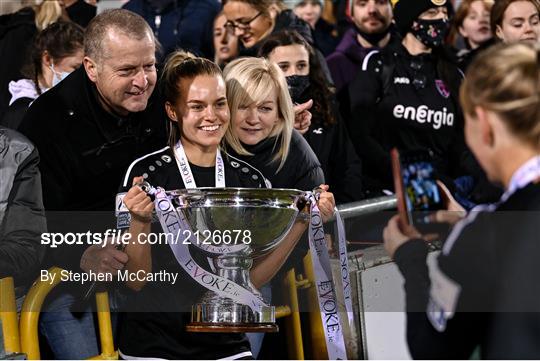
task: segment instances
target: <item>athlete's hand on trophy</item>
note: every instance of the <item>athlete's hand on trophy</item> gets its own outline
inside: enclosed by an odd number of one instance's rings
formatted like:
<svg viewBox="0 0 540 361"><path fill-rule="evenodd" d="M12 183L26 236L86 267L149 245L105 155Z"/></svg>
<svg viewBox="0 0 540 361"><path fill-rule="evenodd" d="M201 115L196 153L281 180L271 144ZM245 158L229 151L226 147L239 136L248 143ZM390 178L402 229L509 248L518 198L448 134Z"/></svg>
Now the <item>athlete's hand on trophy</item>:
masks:
<svg viewBox="0 0 540 361"><path fill-rule="evenodd" d="M139 185L144 181L144 177L134 177L133 182L132 188L128 191L123 200L125 205L130 212L132 221L144 223L150 223L152 219L152 212L154 208L154 205L151 199L148 195Z"/></svg>
<svg viewBox="0 0 540 361"><path fill-rule="evenodd" d="M318 203L317 204L322 216L323 222L326 222L334 215L335 201L333 193L329 192L329 186L322 183L319 187L322 191L320 194Z"/></svg>
<svg viewBox="0 0 540 361"><path fill-rule="evenodd" d="M117 249L117 245L111 242L104 245L92 245L86 249L81 258L80 266L85 272L106 273L116 275L118 271L123 269L129 258L127 254L122 251Z"/></svg>
<svg viewBox="0 0 540 361"><path fill-rule="evenodd" d="M295 104L294 109L295 117L294 128L298 131L303 135L307 132L311 124L312 115L309 111L313 104L313 100L310 100L302 104Z"/></svg>

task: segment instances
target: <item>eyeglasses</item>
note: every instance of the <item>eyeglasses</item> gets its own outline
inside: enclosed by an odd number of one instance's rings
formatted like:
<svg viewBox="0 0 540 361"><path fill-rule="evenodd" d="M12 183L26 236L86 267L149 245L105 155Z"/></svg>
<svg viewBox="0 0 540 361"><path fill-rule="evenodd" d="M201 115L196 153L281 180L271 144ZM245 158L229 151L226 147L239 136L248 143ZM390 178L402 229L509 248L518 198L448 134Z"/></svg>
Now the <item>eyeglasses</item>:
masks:
<svg viewBox="0 0 540 361"><path fill-rule="evenodd" d="M249 29L250 28L250 24L255 20L261 15L262 15L262 12L259 12L252 18L248 20L239 22L229 21L228 20L225 24L225 29L228 31L232 33L236 33L236 30L245 31Z"/></svg>

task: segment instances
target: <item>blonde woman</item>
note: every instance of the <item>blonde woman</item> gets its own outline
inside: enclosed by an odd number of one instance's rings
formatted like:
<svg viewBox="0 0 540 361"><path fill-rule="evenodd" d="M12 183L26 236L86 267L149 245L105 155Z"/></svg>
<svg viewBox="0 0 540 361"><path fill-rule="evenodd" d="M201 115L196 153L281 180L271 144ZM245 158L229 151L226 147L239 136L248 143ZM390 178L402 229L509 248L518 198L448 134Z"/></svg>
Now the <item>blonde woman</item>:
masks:
<svg viewBox="0 0 540 361"><path fill-rule="evenodd" d="M266 59L258 58L242 58L229 63L224 70L229 104L231 112L231 124L225 136L227 150L232 154L249 163L260 170L275 188L295 188L303 190L310 190L325 182L323 172L315 155L303 137L293 129L294 115L293 105L284 75L278 66Z"/></svg>
<svg viewBox="0 0 540 361"><path fill-rule="evenodd" d="M261 171L272 188L293 188L303 190L311 190L324 183L324 176L319 161L307 142L299 132L294 129L295 116L292 102L285 77L278 65L264 58L242 58L233 61L226 66L224 71L227 87L227 96L231 113L231 123L225 137L225 149L231 154L247 162ZM297 245L298 238L289 238L290 242L282 245L281 251L288 256L287 264L280 269L284 271L296 266L307 251L307 244ZM249 337L255 352L262 341L260 337ZM305 226L297 222L292 230L302 234ZM270 286L262 290L268 295ZM329 186L323 186L326 191Z"/></svg>
<svg viewBox="0 0 540 361"><path fill-rule="evenodd" d="M491 181L504 185L505 193L497 204L476 208L457 224L446 240L435 266L428 272L426 265L427 248L422 236L412 228L400 225L397 216L392 219L384 231L385 248L396 262L405 279L408 319L408 344L413 358L430 359L467 359L478 345L484 359L535 359L540 357L539 331L540 321L538 302L540 291L538 281L540 245L538 241L538 213L540 209L540 145L539 50L531 44L517 43L512 45L500 44L481 53L468 69L460 96L466 120L465 131L467 142ZM448 204L457 210L453 201Z"/></svg>

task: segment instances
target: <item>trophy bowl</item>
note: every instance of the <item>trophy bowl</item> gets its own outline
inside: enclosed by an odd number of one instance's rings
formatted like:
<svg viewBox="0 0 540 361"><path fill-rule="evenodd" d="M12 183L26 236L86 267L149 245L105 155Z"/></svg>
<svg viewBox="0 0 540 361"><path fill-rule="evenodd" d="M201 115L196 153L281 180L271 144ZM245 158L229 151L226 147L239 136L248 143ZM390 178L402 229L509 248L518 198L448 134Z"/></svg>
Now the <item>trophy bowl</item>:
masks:
<svg viewBox="0 0 540 361"><path fill-rule="evenodd" d="M299 213L307 203L306 192L288 189L215 188L197 188L166 192L177 212L181 213L194 235L191 244L200 249L209 258L212 271L217 275L233 282L252 293L262 301L261 293L251 283L249 275L254 260L270 253L285 238L295 221ZM276 332L275 315L275 307L266 305L255 310L247 304L240 303L209 290L198 303L192 306L191 322L186 329L192 332Z"/></svg>

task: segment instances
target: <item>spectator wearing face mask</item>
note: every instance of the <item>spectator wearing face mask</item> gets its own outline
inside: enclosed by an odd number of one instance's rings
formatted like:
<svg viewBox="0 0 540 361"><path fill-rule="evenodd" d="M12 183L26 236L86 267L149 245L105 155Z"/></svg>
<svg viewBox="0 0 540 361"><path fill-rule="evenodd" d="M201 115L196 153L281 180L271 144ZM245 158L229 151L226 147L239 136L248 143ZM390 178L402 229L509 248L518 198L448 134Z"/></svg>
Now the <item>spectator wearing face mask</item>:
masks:
<svg viewBox="0 0 540 361"><path fill-rule="evenodd" d="M353 202L363 198L361 175L361 163L352 144L345 126L340 116L334 96L325 80L318 60L312 48L301 35L294 31L282 31L268 37L261 47L259 55L277 64L285 74L292 100L296 103L304 103L312 99L314 104L311 110L313 115L310 128L304 135L320 162L326 181L333 191L337 203Z"/></svg>
<svg viewBox="0 0 540 361"><path fill-rule="evenodd" d="M284 2L290 7L298 17L307 22L312 30L314 41L316 45L321 51L325 57L331 54L335 49L338 43L337 30L334 25L329 23L321 17L324 6L324 0L290 0Z"/></svg>
<svg viewBox="0 0 540 361"><path fill-rule="evenodd" d="M8 109L2 120L3 125L13 129L17 129L22 120L27 109L34 100L44 92L57 84L81 65L83 57L83 29L75 23L62 21L54 23L39 33L35 39L28 63L23 68L23 74L27 78L9 82L9 91L11 96Z"/></svg>
<svg viewBox="0 0 540 361"><path fill-rule="evenodd" d="M452 189L460 191L459 201L467 205L472 193L480 198L480 193L472 192L473 182L472 174L478 182L484 179L478 166L464 142L462 113L457 99L462 78L462 74L442 46L449 27L450 4L448 0L400 0L395 7L395 23L404 40L381 51L374 51L366 56L361 70L349 86L349 91L352 117L349 122L349 128L354 145L365 166L363 170L367 186L373 189L393 189L393 180L391 174L390 150L396 146L402 152L423 149L433 152L433 163L439 175ZM474 199L473 203L479 203L482 199Z"/></svg>

